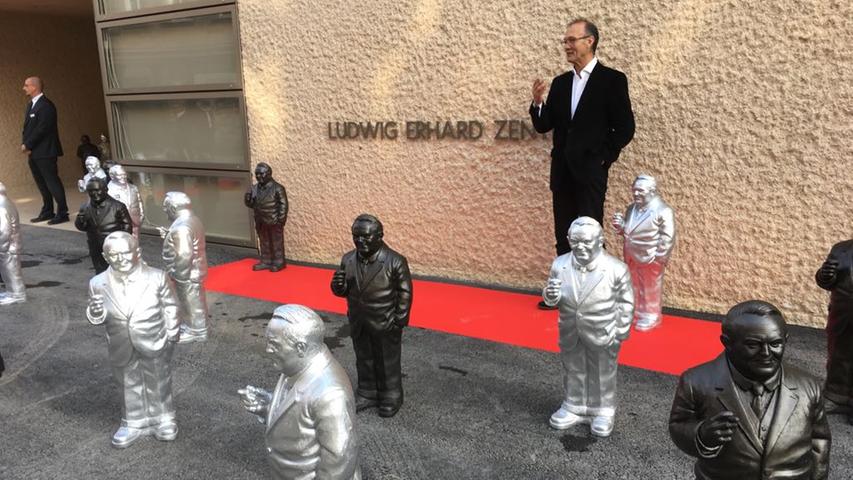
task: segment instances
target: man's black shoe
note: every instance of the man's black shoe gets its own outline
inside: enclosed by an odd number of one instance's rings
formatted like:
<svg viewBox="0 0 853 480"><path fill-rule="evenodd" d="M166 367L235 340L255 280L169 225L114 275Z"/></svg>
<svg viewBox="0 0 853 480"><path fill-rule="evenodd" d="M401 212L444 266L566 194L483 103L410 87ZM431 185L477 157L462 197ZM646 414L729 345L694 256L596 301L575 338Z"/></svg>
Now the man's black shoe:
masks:
<svg viewBox="0 0 853 480"><path fill-rule="evenodd" d="M387 418L393 417L398 412L401 407L401 403L396 403L389 405L380 405L378 410L378 414L380 417Z"/></svg>
<svg viewBox="0 0 853 480"><path fill-rule="evenodd" d="M357 412L378 406L378 401L375 399L371 399L363 397L356 395L356 403L355 407Z"/></svg>
<svg viewBox="0 0 853 480"><path fill-rule="evenodd" d="M55 225L67 222L69 221L69 217L66 215L62 216L56 215L58 216L55 216L46 223L49 225Z"/></svg>
<svg viewBox="0 0 853 480"><path fill-rule="evenodd" d="M558 309L557 305L551 306L547 305L544 301L545 300L541 300L537 305L538 308L542 310L556 310Z"/></svg>
<svg viewBox="0 0 853 480"><path fill-rule="evenodd" d="M46 215L42 214L34 218L31 218L30 221L32 223L37 223L50 220L54 218L53 214Z"/></svg>

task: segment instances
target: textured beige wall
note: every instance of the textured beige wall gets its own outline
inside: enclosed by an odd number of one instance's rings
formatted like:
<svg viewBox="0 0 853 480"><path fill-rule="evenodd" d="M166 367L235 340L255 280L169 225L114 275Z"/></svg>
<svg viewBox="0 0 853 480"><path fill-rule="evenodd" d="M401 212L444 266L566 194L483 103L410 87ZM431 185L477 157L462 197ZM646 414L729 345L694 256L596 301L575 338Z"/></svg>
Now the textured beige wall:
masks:
<svg viewBox="0 0 853 480"><path fill-rule="evenodd" d="M20 153L21 130L28 99L21 90L25 77L34 75L42 77L46 85L45 94L57 105L60 137L65 155L59 161L61 175L66 189L74 188L81 172L76 152L81 134L87 133L96 141L98 133L107 131L97 47L93 17L35 15L18 13L0 12L0 180L16 191L35 189L25 156ZM68 205L75 212L78 205Z"/></svg>
<svg viewBox="0 0 853 480"><path fill-rule="evenodd" d="M326 138L326 122L354 120L449 120L525 118L533 77L551 78L567 68L559 43L568 19L582 14L596 21L603 32L599 58L628 74L637 122L637 135L612 170L606 215L626 207L631 179L640 171L656 175L666 199L676 208L680 240L667 278L666 306L720 312L744 298L764 298L777 304L797 323L821 325L827 296L813 285L812 276L830 245L853 234L853 98L851 2L842 0L717 1L711 0L605 1L556 2L416 1L327 2L243 0L239 1L245 85L253 162L268 161L287 187L293 208L287 230L288 255L299 260L334 263L350 245L349 229L353 217L365 210L383 219L389 244L407 255L416 273L530 288L541 287L553 255L550 196L547 186L549 141L497 142L486 137L478 141L333 141Z"/></svg>

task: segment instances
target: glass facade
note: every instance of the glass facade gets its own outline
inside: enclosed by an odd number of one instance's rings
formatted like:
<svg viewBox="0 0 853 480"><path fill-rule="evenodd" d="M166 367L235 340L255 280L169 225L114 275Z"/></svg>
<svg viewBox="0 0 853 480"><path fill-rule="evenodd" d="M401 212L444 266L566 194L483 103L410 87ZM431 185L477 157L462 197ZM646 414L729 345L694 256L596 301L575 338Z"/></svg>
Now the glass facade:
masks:
<svg viewBox="0 0 853 480"><path fill-rule="evenodd" d="M240 82L239 53L231 11L209 15L175 18L143 23L127 24L102 29L107 84L110 89L124 90L138 88L149 90L155 88L186 88L221 85L229 88L238 87Z"/></svg>
<svg viewBox="0 0 853 480"><path fill-rule="evenodd" d="M189 99L131 100L111 102L114 125L117 125L114 140L119 156L129 162L142 165L207 165L213 167L247 168L248 164L243 110L238 96L219 96L215 97Z"/></svg>
<svg viewBox="0 0 853 480"><path fill-rule="evenodd" d="M152 225L168 227L169 222L162 208L163 200L168 191L182 191L191 198L193 211L202 219L209 239L225 243L249 245L249 237L247 233L251 228L249 210L243 203L244 194L250 186L249 178L241 173L227 174L212 172L189 172L171 171L167 169L150 169L127 166L129 178L139 189L144 205L146 220L142 230L147 233L157 233Z"/></svg>
<svg viewBox="0 0 853 480"><path fill-rule="evenodd" d="M98 0L95 5L102 74L110 130L113 159L124 165L143 198L147 225L143 225L143 232L156 233L152 225L168 225L161 203L168 191L184 191L193 202L193 209L205 225L208 240L247 246L255 245L250 210L243 205L243 197L250 184L246 118L241 79L240 51L235 2L222 0Z"/></svg>

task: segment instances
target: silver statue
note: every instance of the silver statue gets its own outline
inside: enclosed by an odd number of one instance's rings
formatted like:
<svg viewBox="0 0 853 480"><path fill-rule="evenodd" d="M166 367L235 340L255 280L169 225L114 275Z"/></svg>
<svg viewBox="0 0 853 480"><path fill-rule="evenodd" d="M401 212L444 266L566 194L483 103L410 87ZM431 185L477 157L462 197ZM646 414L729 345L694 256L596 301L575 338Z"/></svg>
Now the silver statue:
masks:
<svg viewBox="0 0 853 480"><path fill-rule="evenodd" d="M0 294L0 305L7 305L25 302L27 297L21 269L19 254L21 247L21 242L19 224L19 215L15 205L7 196L5 184L0 183L0 275L5 283L6 291Z"/></svg>
<svg viewBox="0 0 853 480"><path fill-rule="evenodd" d="M160 233L164 239L162 255L168 273L174 282L179 304L179 315L181 326L180 343L199 342L207 339L207 325L208 309L205 289L203 283L207 275L208 266L206 255L205 230L201 220L192 213L190 197L181 192L168 192L165 197L163 207L167 216L172 222L168 230L161 228Z"/></svg>
<svg viewBox="0 0 853 480"><path fill-rule="evenodd" d="M137 240L129 233L121 231L109 234L104 241L103 251L110 268L90 279L89 298L86 313L89 322L95 325L106 324L110 361L114 376L121 386L122 408L121 426L112 437L112 446L125 449L142 436L152 434L160 441L170 441L175 439L178 431L172 397L172 376L171 363L174 346L179 334L176 298L171 281L163 271L149 266L142 260Z"/></svg>
<svg viewBox="0 0 853 480"><path fill-rule="evenodd" d="M551 267L548 284L542 292L546 305L559 307L559 342L563 367L564 400L560 408L550 418L550 425L556 429L566 429L578 423L591 423L591 434L605 438L612 433L616 407L617 359L622 342L628 338L633 314L633 295L630 274L626 265L603 250L603 237L600 223L589 217L581 217L572 222L568 235L571 252L557 257Z"/></svg>
<svg viewBox="0 0 853 480"><path fill-rule="evenodd" d="M638 175L633 184L632 191L634 202L627 207L624 217L618 213L613 216L612 225L618 235L624 238L624 258L630 270L635 296L635 328L639 331L648 331L658 326L662 319L662 295L664 271L672 252L675 241L675 225L673 209L658 195L655 178L648 175Z"/></svg>
<svg viewBox="0 0 853 480"><path fill-rule="evenodd" d="M260 422L266 424L266 443L269 461L276 480L318 479L345 480L361 478L358 462L359 444L355 428L355 403L351 385L346 373L324 344L324 325L322 320L312 309L299 305L282 305L275 310L266 330L266 351L281 374L273 393L251 385L239 390L244 408L257 416Z"/></svg>
<svg viewBox="0 0 853 480"><path fill-rule="evenodd" d="M126 206L131 218L133 231L133 235L138 239L140 226L144 220L144 209L142 200L137 187L129 182L127 173L122 165L113 165L109 171L109 176L111 180L108 185L108 194L115 199L120 201Z"/></svg>
<svg viewBox="0 0 853 480"><path fill-rule="evenodd" d="M86 192L86 187L90 179L95 178L107 179L107 175L101 167L100 160L96 157L90 156L85 159L85 165L87 172L83 177L84 178L78 180L77 184L79 192Z"/></svg>

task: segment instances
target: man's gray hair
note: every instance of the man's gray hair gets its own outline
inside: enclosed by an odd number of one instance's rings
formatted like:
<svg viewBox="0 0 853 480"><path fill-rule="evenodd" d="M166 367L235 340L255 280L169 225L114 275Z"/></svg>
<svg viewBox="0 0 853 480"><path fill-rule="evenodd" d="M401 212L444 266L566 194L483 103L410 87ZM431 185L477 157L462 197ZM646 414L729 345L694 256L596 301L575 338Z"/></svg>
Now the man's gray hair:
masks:
<svg viewBox="0 0 853 480"><path fill-rule="evenodd" d="M651 190L656 191L657 187L656 179L652 176L647 174L640 174L634 180L633 184L636 184L640 182L648 184Z"/></svg>
<svg viewBox="0 0 853 480"><path fill-rule="evenodd" d="M103 252L106 253L111 252L117 242L126 242L132 251L138 248L138 243L135 237L129 233L122 231L111 232L104 240L103 245Z"/></svg>
<svg viewBox="0 0 853 480"><path fill-rule="evenodd" d="M571 224L569 228L568 235L571 236L572 231L582 228L589 227L594 229L598 238L603 240L603 232L600 224L594 219L590 217L583 216L574 220Z"/></svg>
<svg viewBox="0 0 853 480"><path fill-rule="evenodd" d="M167 192L165 196L165 202L170 205L176 210L187 209L191 207L192 203L190 197L183 192L173 191L171 192ZM111 167L111 172L113 170Z"/></svg>

